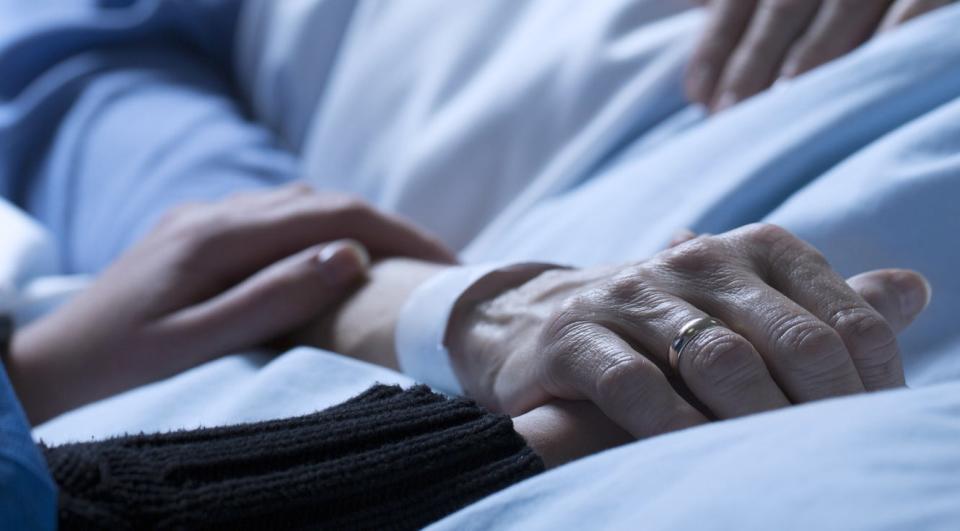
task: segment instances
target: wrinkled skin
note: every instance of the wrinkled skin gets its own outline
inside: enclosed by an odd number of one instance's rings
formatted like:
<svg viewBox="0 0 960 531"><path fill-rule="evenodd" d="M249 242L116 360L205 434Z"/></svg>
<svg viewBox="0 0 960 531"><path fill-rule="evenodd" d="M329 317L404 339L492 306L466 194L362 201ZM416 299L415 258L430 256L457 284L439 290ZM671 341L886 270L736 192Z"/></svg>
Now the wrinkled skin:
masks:
<svg viewBox="0 0 960 531"><path fill-rule="evenodd" d="M919 274L897 270L874 271L844 282L819 252L781 228L760 223L720 235L695 237L641 263L624 266L548 271L518 287L456 311L448 339L455 368L468 394L487 406L516 415L555 399L591 401L619 426L638 438L704 423L708 415L729 418L825 398L905 386L896 333L906 327L927 304L930 290ZM707 315L721 319L729 328L715 327L702 332L684 349L676 375L667 360L671 340L686 322ZM689 400L676 391L668 378L679 376L696 399Z"/></svg>

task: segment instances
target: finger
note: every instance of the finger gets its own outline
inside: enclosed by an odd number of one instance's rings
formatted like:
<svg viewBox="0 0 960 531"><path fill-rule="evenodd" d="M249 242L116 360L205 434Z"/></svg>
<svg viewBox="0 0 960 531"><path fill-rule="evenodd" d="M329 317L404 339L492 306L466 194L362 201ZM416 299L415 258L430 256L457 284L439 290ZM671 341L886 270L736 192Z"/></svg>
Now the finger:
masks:
<svg viewBox="0 0 960 531"><path fill-rule="evenodd" d="M271 193L229 199L218 206L218 212L208 226L198 228L213 233L213 244L201 238L201 244L223 264L230 265L241 277L300 250L323 242L346 238L358 241L377 256L404 256L449 264L456 259L444 245L406 220L377 210L363 202L351 197L331 194L318 194L303 185L286 186Z"/></svg>
<svg viewBox="0 0 960 531"><path fill-rule="evenodd" d="M708 419L678 395L662 372L654 363L637 352L615 333L599 325L584 323L577 327L568 327L552 344L553 351L548 353L547 377L548 391L556 396L576 400L585 398L591 400L614 422L637 438L644 438L701 424Z"/></svg>
<svg viewBox="0 0 960 531"><path fill-rule="evenodd" d="M232 211L226 217L231 229L232 241L248 255L250 246L256 246L271 251L273 255L285 256L311 245L342 238L358 240L375 255L392 256L403 256L447 263L455 262L455 256L438 240L404 219L382 212L355 198L334 194L317 193L302 185L293 185L279 190L273 194L263 194L263 207L253 212L250 205L245 208L232 208L228 201L224 208Z"/></svg>
<svg viewBox="0 0 960 531"><path fill-rule="evenodd" d="M780 389L755 348L741 335L724 327L713 327L700 333L685 345L678 359L678 369L683 381L694 395L719 418L732 418L787 407L792 403Z"/></svg>
<svg viewBox="0 0 960 531"><path fill-rule="evenodd" d="M692 231L688 229L680 229L673 235L669 243L667 248L672 248L682 244L697 237L697 234Z"/></svg>
<svg viewBox="0 0 960 531"><path fill-rule="evenodd" d="M753 345L783 392L792 402L803 402L864 391L859 375L841 338L832 328L795 302L774 289L756 275L758 270L765 275L769 265L752 264L765 254L775 252L776 242L791 235L782 229L768 225L753 225L714 238L699 238L675 249L662 253L658 258L656 272L661 277L658 282L713 317L719 318Z"/></svg>
<svg viewBox="0 0 960 531"><path fill-rule="evenodd" d="M917 17L955 2L955 0L901 0L894 3L881 25L881 32L888 31Z"/></svg>
<svg viewBox="0 0 960 531"><path fill-rule="evenodd" d="M178 345L168 345L168 350L179 353L180 361L191 366L227 353L259 346L282 334L299 327L331 309L363 276L369 263L365 250L355 242L345 240L310 248L270 266L222 294L204 302L180 311L156 323L153 328L158 337L174 338Z"/></svg>
<svg viewBox="0 0 960 531"><path fill-rule="evenodd" d="M750 21L756 5L756 0L718 0L710 4L709 20L702 37L695 50L686 74L685 89L689 99L702 105L709 106L714 97L715 90L727 62L739 43Z"/></svg>
<svg viewBox="0 0 960 531"><path fill-rule="evenodd" d="M691 292L687 295L715 317L719 318L749 341L756 349L781 389L792 402L800 403L863 392L865 387L841 337L828 325L804 308L758 279L752 279L746 276L731 283L728 287L708 294Z"/></svg>
<svg viewBox="0 0 960 531"><path fill-rule="evenodd" d="M898 334L907 328L920 313L928 306L931 299L932 291L929 283L923 276L915 272L906 270L889 269L864 273L848 279L847 283L888 322L894 332Z"/></svg>
<svg viewBox="0 0 960 531"><path fill-rule="evenodd" d="M767 245L753 245L762 258L757 267L766 268L769 284L788 298L794 301L835 331L855 365L866 391L904 386L904 378L899 349L893 330L880 314L868 304L832 269L827 261L816 249L779 228L768 226L767 228L754 229L765 233L760 235L760 241L766 240ZM803 325L803 341L840 356L841 352L834 339L834 335Z"/></svg>
<svg viewBox="0 0 960 531"><path fill-rule="evenodd" d="M730 418L788 406L790 402L779 388L758 352L748 340L733 330L723 327L713 327L699 333L683 348L678 360L669 360L671 345L683 327L694 320L710 317L705 313L686 301L650 287L653 282L644 282L638 278L630 285L624 282L614 287L611 294L603 297L614 304L596 305L596 320L617 331L632 343L638 345L665 366L673 366L691 392L712 412L720 418Z"/></svg>
<svg viewBox="0 0 960 531"><path fill-rule="evenodd" d="M877 0L853 3L845 0L828 0L822 7L810 28L792 49L780 72L780 76L788 78L795 77L848 53L870 38L880 23L890 3L884 0Z"/></svg>
<svg viewBox="0 0 960 531"><path fill-rule="evenodd" d="M748 30L724 70L713 105L713 111L719 112L768 88L772 85L790 48L803 33L819 9L820 2L812 0L764 0L760 4Z"/></svg>

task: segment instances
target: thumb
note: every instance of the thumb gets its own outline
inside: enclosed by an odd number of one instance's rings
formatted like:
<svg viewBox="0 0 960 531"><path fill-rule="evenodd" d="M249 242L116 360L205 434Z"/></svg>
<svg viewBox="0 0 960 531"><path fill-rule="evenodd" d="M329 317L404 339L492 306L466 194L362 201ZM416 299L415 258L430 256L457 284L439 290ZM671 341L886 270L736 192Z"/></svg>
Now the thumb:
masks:
<svg viewBox="0 0 960 531"><path fill-rule="evenodd" d="M298 328L328 312L363 279L369 264L369 257L365 248L353 240L342 240L331 243L314 246L269 266L218 296L178 312L157 323L152 332L168 346L176 345L178 354L188 359L181 360L191 366L229 353L258 347L278 336Z"/></svg>
<svg viewBox="0 0 960 531"><path fill-rule="evenodd" d="M848 284L868 303L884 317L897 335L905 330L928 305L931 299L932 292L929 282L920 274L909 270L888 269L872 271L849 278Z"/></svg>

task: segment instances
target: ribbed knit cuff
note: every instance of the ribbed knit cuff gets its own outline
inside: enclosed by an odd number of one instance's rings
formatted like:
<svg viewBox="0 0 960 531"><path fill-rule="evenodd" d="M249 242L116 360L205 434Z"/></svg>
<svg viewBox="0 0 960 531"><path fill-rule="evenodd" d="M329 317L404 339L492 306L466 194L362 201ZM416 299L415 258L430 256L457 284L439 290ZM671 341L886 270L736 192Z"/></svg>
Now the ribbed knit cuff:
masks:
<svg viewBox="0 0 960 531"><path fill-rule="evenodd" d="M449 399L420 386L407 390L379 385L348 402L309 416L228 427L116 438L96 443L77 443L43 450L60 490L60 527L235 529L343 527L347 528L418 529L468 504L543 470L543 463L514 431L510 418L492 414L466 399Z"/></svg>

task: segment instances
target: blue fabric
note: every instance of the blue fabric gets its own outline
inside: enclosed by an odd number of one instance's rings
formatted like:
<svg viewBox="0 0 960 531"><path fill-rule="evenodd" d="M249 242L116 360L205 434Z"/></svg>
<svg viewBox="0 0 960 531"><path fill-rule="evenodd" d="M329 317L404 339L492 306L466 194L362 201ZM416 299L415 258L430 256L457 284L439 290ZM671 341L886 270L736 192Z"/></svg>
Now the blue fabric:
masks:
<svg viewBox="0 0 960 531"><path fill-rule="evenodd" d="M245 129L242 112L229 97L231 71L211 65L229 65L235 19L240 2L223 0L24 2L20 0L1 0L0 5L0 151L0 194L30 207L64 245L62 272L97 271L151 223L148 204L160 211L179 198L175 194L166 202L149 200L174 174L205 169L229 178L265 166L265 174L289 175L291 160L272 153L244 168L242 159L219 164L217 151L204 152L197 135L219 139L218 149L227 150L243 143L264 147L273 141L256 128ZM55 529L56 492L5 373L0 368L0 529ZM117 208L91 211L76 207L71 197L86 197L104 190L103 178L130 177L130 188L111 188L109 197L119 205L139 200L135 208L147 216L141 225L117 225ZM79 145L92 151L105 150L117 155L86 164L70 150ZM163 149L173 149L183 154L180 165L161 165ZM167 110L147 121L138 118L145 108ZM105 124L115 128L110 139L96 135ZM118 117L110 112L118 108L131 113ZM148 101L147 107L137 108L137 101ZM244 187L233 181L229 191ZM97 242L89 247L77 240ZM258 187L271 181L255 180ZM36 192L41 185L50 194Z"/></svg>
<svg viewBox="0 0 960 531"><path fill-rule="evenodd" d="M185 200L214 200L230 192L271 186L291 180L297 174L295 161L270 132L249 121L242 105L235 97L231 58L239 0L170 1L154 0L24 4L15 0L0 3L0 96L0 193L24 207L50 230L61 246L61 272L69 274L97 272L157 221L162 213Z"/></svg>
<svg viewBox="0 0 960 531"><path fill-rule="evenodd" d="M0 363L0 530L42 530L55 529L56 507L56 491L43 459L31 437L28 423L16 398L5 371Z"/></svg>

